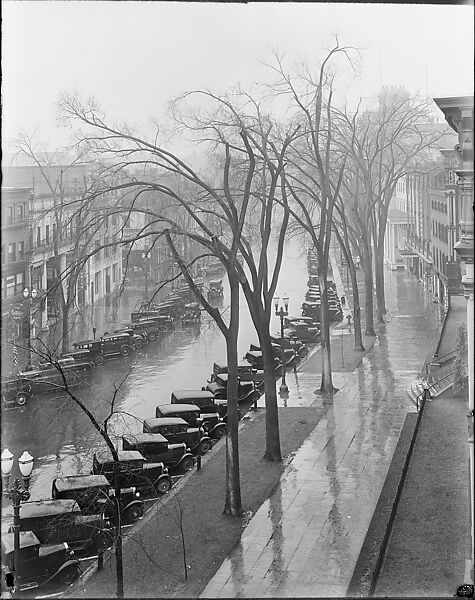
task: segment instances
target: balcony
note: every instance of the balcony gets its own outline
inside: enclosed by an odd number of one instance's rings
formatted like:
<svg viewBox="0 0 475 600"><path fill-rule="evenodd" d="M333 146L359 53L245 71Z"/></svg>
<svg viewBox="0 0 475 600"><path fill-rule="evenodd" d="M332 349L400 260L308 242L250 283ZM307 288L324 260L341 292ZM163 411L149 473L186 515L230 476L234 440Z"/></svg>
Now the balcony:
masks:
<svg viewBox="0 0 475 600"><path fill-rule="evenodd" d="M408 234L405 240L405 246L406 250L414 253L425 261L425 262L432 263L432 256L431 241L423 239L418 236L414 234Z"/></svg>

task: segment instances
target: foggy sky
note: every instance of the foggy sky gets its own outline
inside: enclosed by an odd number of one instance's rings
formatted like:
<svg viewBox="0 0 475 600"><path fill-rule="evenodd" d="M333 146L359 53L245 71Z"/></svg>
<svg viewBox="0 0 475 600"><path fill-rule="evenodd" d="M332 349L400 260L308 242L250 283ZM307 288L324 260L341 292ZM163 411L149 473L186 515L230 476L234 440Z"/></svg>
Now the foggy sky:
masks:
<svg viewBox="0 0 475 600"><path fill-rule="evenodd" d="M56 124L56 103L61 92L77 90L85 97L94 96L110 115L139 125L152 117L161 118L171 97L187 90L204 86L221 93L238 82L244 86L262 79L265 69L262 63L270 61L272 48L285 54L289 64L300 59L317 60L333 43L335 33L342 44L360 47L359 75L349 74L339 89L342 95L367 97L377 92L381 85L402 85L411 91L431 96L453 96L473 93L473 8L468 6L312 4L280 3L233 4L154 2L19 2L3 1L2 59L3 135L4 150L21 128L31 133L35 129L51 149L66 142L69 133Z"/></svg>

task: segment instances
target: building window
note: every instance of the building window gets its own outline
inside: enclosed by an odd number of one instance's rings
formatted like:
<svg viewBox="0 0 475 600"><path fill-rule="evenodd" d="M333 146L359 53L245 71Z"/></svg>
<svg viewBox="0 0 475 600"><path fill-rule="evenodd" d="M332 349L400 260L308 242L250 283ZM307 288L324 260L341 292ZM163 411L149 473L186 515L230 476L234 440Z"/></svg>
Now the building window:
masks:
<svg viewBox="0 0 475 600"><path fill-rule="evenodd" d="M9 225L13 224L13 206L8 206L7 209L7 225Z"/></svg>
<svg viewBox="0 0 475 600"><path fill-rule="evenodd" d="M37 227L36 230L36 245L39 246L41 245L41 227Z"/></svg>
<svg viewBox="0 0 475 600"><path fill-rule="evenodd" d="M8 276L6 279L6 295L7 297L11 297L15 295L15 277L13 276Z"/></svg>
<svg viewBox="0 0 475 600"><path fill-rule="evenodd" d="M24 241L19 241L18 244L18 258L19 260L23 260L24 258Z"/></svg>
<svg viewBox="0 0 475 600"><path fill-rule="evenodd" d="M113 283L115 283L117 279L118 264L116 263L114 263L112 269L112 279Z"/></svg>
<svg viewBox="0 0 475 600"><path fill-rule="evenodd" d="M99 293L100 279L100 272L96 272L95 274L94 283L94 289L95 295L98 295Z"/></svg>
<svg viewBox="0 0 475 600"><path fill-rule="evenodd" d="M24 205L22 204L18 204L16 207L16 221L18 222L22 222L24 218Z"/></svg>
<svg viewBox="0 0 475 600"><path fill-rule="evenodd" d="M15 247L15 243L12 243L8 244L8 263L12 263L16 261L16 258L15 253L16 255Z"/></svg>
<svg viewBox="0 0 475 600"><path fill-rule="evenodd" d="M45 227L45 239L47 244L49 243L49 239L50 227L51 226L47 225Z"/></svg>

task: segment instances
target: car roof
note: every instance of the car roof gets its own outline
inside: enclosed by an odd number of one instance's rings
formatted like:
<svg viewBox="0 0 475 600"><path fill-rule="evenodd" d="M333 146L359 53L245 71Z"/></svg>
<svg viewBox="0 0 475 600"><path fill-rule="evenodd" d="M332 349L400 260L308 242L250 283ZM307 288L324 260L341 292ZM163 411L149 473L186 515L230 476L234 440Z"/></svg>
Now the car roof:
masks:
<svg viewBox="0 0 475 600"><path fill-rule="evenodd" d="M187 423L184 419L177 417L168 417L164 418L152 418L144 420L144 424L146 424L152 427L155 426L178 425L187 425Z"/></svg>
<svg viewBox="0 0 475 600"><path fill-rule="evenodd" d="M190 398L204 399L211 398L212 396L211 392L203 390L177 390L171 393L176 399L183 400ZM192 402L189 403L192 404Z"/></svg>
<svg viewBox="0 0 475 600"><path fill-rule="evenodd" d="M97 343L101 341L99 340L88 339L86 340L80 341L73 343L74 346L86 344Z"/></svg>
<svg viewBox="0 0 475 600"><path fill-rule="evenodd" d="M129 434L122 437L131 443L167 443L168 441L164 436L158 433L137 433L133 434Z"/></svg>
<svg viewBox="0 0 475 600"><path fill-rule="evenodd" d="M251 350L247 352L247 354L254 357L258 357L262 356L262 352L260 351L251 351Z"/></svg>
<svg viewBox="0 0 475 600"><path fill-rule="evenodd" d="M53 483L58 491L63 491L95 487L109 487L110 485L108 481L104 475L92 475L77 475L64 477L55 479Z"/></svg>
<svg viewBox="0 0 475 600"><path fill-rule="evenodd" d="M36 518L51 516L58 516L66 513L75 512L80 513L81 511L76 501L72 499L61 499L57 500L46 500L27 502L20 504L20 515L21 519Z"/></svg>
<svg viewBox="0 0 475 600"><path fill-rule="evenodd" d="M209 281L209 285L212 286L222 285L222 279L217 279L215 280L211 280Z"/></svg>
<svg viewBox="0 0 475 600"><path fill-rule="evenodd" d="M195 412L200 410L195 404L189 403L181 403L179 404L168 404L157 406L161 413L165 416L169 414L183 413L192 411ZM210 395L211 397L211 392L208 392Z"/></svg>
<svg viewBox="0 0 475 600"><path fill-rule="evenodd" d="M30 531L19 531L20 539L20 548L25 548L33 546L39 546L40 542L36 535ZM7 554L14 552L14 533L4 533L1 538L4 551Z"/></svg>
<svg viewBox="0 0 475 600"><path fill-rule="evenodd" d="M122 450L117 452L118 458L120 462L134 461L138 460L143 461L145 460L142 454L137 451ZM103 450L95 453L95 457L98 462L103 463L110 463L114 462L111 454L109 450Z"/></svg>
<svg viewBox="0 0 475 600"><path fill-rule="evenodd" d="M129 334L125 333L114 333L110 334L102 336L102 339L105 340L112 338L128 338L130 337Z"/></svg>

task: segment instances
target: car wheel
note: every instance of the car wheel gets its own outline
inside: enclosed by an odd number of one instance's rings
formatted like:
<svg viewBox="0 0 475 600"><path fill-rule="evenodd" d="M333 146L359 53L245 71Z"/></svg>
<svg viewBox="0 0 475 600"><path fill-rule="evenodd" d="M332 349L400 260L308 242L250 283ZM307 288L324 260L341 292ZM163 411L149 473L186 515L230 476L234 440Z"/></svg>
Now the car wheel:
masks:
<svg viewBox="0 0 475 600"><path fill-rule="evenodd" d="M121 348L121 352L122 356L128 356L130 353L130 348L127 346L122 346Z"/></svg>
<svg viewBox="0 0 475 600"><path fill-rule="evenodd" d="M94 361L97 366L99 366L103 365L104 361L104 357L101 355L99 355L95 357Z"/></svg>
<svg viewBox="0 0 475 600"><path fill-rule="evenodd" d="M130 524L134 523L138 520L143 516L144 510L142 505L135 505L130 507L125 510L122 516L125 523Z"/></svg>
<svg viewBox="0 0 475 600"><path fill-rule="evenodd" d="M180 465L181 471L186 472L192 470L194 466L194 462L193 457L189 456L184 458Z"/></svg>
<svg viewBox="0 0 475 600"><path fill-rule="evenodd" d="M110 548L113 544L113 536L112 532L107 531L103 531L98 535L97 542L97 547L98 549L102 549L104 550Z"/></svg>
<svg viewBox="0 0 475 600"><path fill-rule="evenodd" d="M139 349L143 347L144 343L142 339L140 338L139 338L135 341L135 345L137 349Z"/></svg>
<svg viewBox="0 0 475 600"><path fill-rule="evenodd" d="M209 433L209 432L211 429L211 423L210 423L206 421L202 424L202 428L204 432Z"/></svg>
<svg viewBox="0 0 475 600"><path fill-rule="evenodd" d="M150 332L148 335L148 339L152 342L156 340L157 338L157 334L154 332Z"/></svg>
<svg viewBox="0 0 475 600"><path fill-rule="evenodd" d="M23 392L19 392L17 395L16 400L16 404L17 402L18 406L24 406L26 403L28 399L28 395L27 394Z"/></svg>
<svg viewBox="0 0 475 600"><path fill-rule="evenodd" d="M202 456L212 449L212 444L211 440L202 440L199 445L198 451Z"/></svg>
<svg viewBox="0 0 475 600"><path fill-rule="evenodd" d="M226 433L226 428L223 424L223 426L218 427L213 431L213 435L218 439L221 439Z"/></svg>
<svg viewBox="0 0 475 600"><path fill-rule="evenodd" d="M60 572L58 576L58 579L61 584L68 585L72 584L79 576L79 568L77 564L71 564Z"/></svg>
<svg viewBox="0 0 475 600"><path fill-rule="evenodd" d="M160 480L159 480L156 485L156 489L160 494L164 494L170 490L171 486L171 482L169 478L164 478Z"/></svg>

